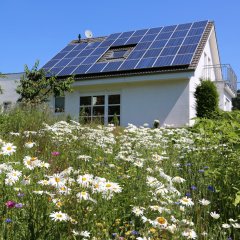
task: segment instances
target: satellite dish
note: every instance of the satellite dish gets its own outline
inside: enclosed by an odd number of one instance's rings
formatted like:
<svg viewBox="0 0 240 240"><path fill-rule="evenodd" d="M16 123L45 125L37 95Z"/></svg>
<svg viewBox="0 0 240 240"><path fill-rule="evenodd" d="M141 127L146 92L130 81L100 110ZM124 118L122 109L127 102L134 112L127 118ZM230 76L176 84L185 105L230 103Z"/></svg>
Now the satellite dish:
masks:
<svg viewBox="0 0 240 240"><path fill-rule="evenodd" d="M92 31L88 30L86 30L85 33L86 38L92 38L93 36L93 35Z"/></svg>

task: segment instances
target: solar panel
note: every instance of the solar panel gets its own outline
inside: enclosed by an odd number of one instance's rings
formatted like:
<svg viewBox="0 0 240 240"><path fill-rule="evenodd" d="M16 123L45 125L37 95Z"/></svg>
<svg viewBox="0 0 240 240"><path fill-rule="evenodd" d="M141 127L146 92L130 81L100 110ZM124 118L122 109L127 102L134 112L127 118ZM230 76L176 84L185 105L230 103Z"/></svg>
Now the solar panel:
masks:
<svg viewBox="0 0 240 240"><path fill-rule="evenodd" d="M56 73L58 73L64 68L60 67L57 67L55 68L56 67L52 68L49 72L50 76L54 76L58 74Z"/></svg>
<svg viewBox="0 0 240 240"><path fill-rule="evenodd" d="M164 40L155 41L151 44L150 48L161 48L165 46L168 40L164 39Z"/></svg>
<svg viewBox="0 0 240 240"><path fill-rule="evenodd" d="M166 45L166 47L173 46L180 46L183 42L184 38L172 38L174 39L170 39Z"/></svg>
<svg viewBox="0 0 240 240"><path fill-rule="evenodd" d="M131 36L133 37L137 36L141 36L145 35L145 33L149 30L147 29L142 29L144 30L139 30L135 31L133 35Z"/></svg>
<svg viewBox="0 0 240 240"><path fill-rule="evenodd" d="M192 25L192 23L189 23L185 24L181 24L177 26L176 31L181 30L189 30Z"/></svg>
<svg viewBox="0 0 240 240"><path fill-rule="evenodd" d="M73 75L78 74L83 74L93 65L90 64L88 65L81 65L75 69L75 71L71 74L75 74Z"/></svg>
<svg viewBox="0 0 240 240"><path fill-rule="evenodd" d="M137 69L146 68L152 67L153 63L155 62L156 58L144 58L141 60L140 61L135 68Z"/></svg>
<svg viewBox="0 0 240 240"><path fill-rule="evenodd" d="M130 40L127 40L126 44L137 44L142 38L142 36L135 36L137 37L132 37L128 39Z"/></svg>
<svg viewBox="0 0 240 240"><path fill-rule="evenodd" d="M182 30L180 31L175 31L172 36L172 38L174 38L185 37L189 30Z"/></svg>
<svg viewBox="0 0 240 240"><path fill-rule="evenodd" d="M127 60L124 62L123 63L120 67L119 70L127 70L134 69L134 68L138 62L140 60Z"/></svg>
<svg viewBox="0 0 240 240"><path fill-rule="evenodd" d="M72 59L72 61L67 65L73 66L77 66L81 64L86 58L87 57L80 57L76 58Z"/></svg>
<svg viewBox="0 0 240 240"><path fill-rule="evenodd" d="M69 53L70 52L62 52L58 53L55 57L52 58L55 59L59 59L60 60L61 59Z"/></svg>
<svg viewBox="0 0 240 240"><path fill-rule="evenodd" d="M90 56L86 58L81 64L92 64L96 62L96 60L100 57L98 56Z"/></svg>
<svg viewBox="0 0 240 240"><path fill-rule="evenodd" d="M68 66L66 67L61 71L56 75L58 76L62 76L71 75L72 73L76 68L76 66Z"/></svg>
<svg viewBox="0 0 240 240"><path fill-rule="evenodd" d="M92 55L102 55L104 52L105 54L105 52L108 48L109 47L104 47L102 48L98 48L94 50L91 54Z"/></svg>
<svg viewBox="0 0 240 240"><path fill-rule="evenodd" d="M70 58L68 59L63 59L58 62L55 66L56 67L63 67L67 65L72 59Z"/></svg>
<svg viewBox="0 0 240 240"><path fill-rule="evenodd" d="M59 63L59 60L52 60L50 61L43 66L42 68L46 70L46 72L48 68L49 69L54 66L58 61Z"/></svg>
<svg viewBox="0 0 240 240"><path fill-rule="evenodd" d="M162 50L161 55L161 56L174 55L176 54L179 49L179 47L166 47Z"/></svg>
<svg viewBox="0 0 240 240"><path fill-rule="evenodd" d="M204 33L204 28L193 28L189 31L188 36L201 35L202 35L203 31Z"/></svg>
<svg viewBox="0 0 240 240"><path fill-rule="evenodd" d="M160 31L161 33L162 27L159 28L154 28L148 29L150 30L146 33L151 34L158 34Z"/></svg>
<svg viewBox="0 0 240 240"><path fill-rule="evenodd" d="M199 36L186 37L183 43L183 45L194 44L198 44L201 38L201 35L197 35Z"/></svg>
<svg viewBox="0 0 240 240"><path fill-rule="evenodd" d="M89 49L98 47L101 43L102 42L92 42L88 43L88 44L85 49Z"/></svg>
<svg viewBox="0 0 240 240"><path fill-rule="evenodd" d="M69 45L65 47L62 51L62 52L66 51L70 51L78 45Z"/></svg>
<svg viewBox="0 0 240 240"><path fill-rule="evenodd" d="M125 44L128 40L128 38L119 38L121 39L117 39L112 45L113 46L121 46Z"/></svg>
<svg viewBox="0 0 240 240"><path fill-rule="evenodd" d="M176 55L176 57L173 62L172 64L173 66L178 65L182 65L189 64L189 61L190 63L193 57L193 54L184 54L182 55Z"/></svg>
<svg viewBox="0 0 240 240"><path fill-rule="evenodd" d="M174 32L167 32L163 33L161 32L156 38L155 40L158 40L169 39L173 33Z"/></svg>
<svg viewBox="0 0 240 240"><path fill-rule="evenodd" d="M120 36L120 38L129 38L132 34L133 36L134 31L131 31L127 32L123 32Z"/></svg>
<svg viewBox="0 0 240 240"><path fill-rule="evenodd" d="M118 61L120 62L109 62L106 67L101 71L103 72L108 72L117 71L120 66L122 63L122 61Z"/></svg>
<svg viewBox="0 0 240 240"><path fill-rule="evenodd" d="M81 51L73 51L69 52L66 56L65 54L64 58L72 58L77 56Z"/></svg>
<svg viewBox="0 0 240 240"><path fill-rule="evenodd" d="M162 56L164 57L159 57L156 61L153 66L156 67L170 66L174 58L174 56Z"/></svg>
<svg viewBox="0 0 240 240"><path fill-rule="evenodd" d="M107 64L108 63L97 63L91 67L87 72L88 73L97 73L102 71L103 69Z"/></svg>
<svg viewBox="0 0 240 240"><path fill-rule="evenodd" d="M136 47L135 46L135 50L139 50L148 49L152 43L153 42L145 42L143 43L138 43Z"/></svg>
<svg viewBox="0 0 240 240"><path fill-rule="evenodd" d="M194 53L197 47L197 45L185 45L187 46L183 46L180 48L178 53L181 54L183 54Z"/></svg>
<svg viewBox="0 0 240 240"><path fill-rule="evenodd" d="M111 34L108 38L107 36L107 40L114 39L114 40L118 38L121 34L122 33L113 33L115 34Z"/></svg>
<svg viewBox="0 0 240 240"><path fill-rule="evenodd" d="M162 48L157 48L159 49L151 49L147 50L144 56L142 57L146 58L151 57L156 57L154 58L158 57L162 50Z"/></svg>
<svg viewBox="0 0 240 240"><path fill-rule="evenodd" d="M47 71L51 72L51 74L61 76L75 74L87 74L105 72L124 71L145 68L153 68L158 67L189 65L191 62L205 30L208 21L202 21L198 22L146 29L112 34L104 38L99 38L84 40L79 43L76 41L68 45L49 61L43 68ZM118 49L129 47L129 55L121 54L123 52L115 50L114 55L108 58L108 53L111 54L113 48ZM99 59L102 59L102 56L106 56L105 60L100 62Z"/></svg>
<svg viewBox="0 0 240 240"><path fill-rule="evenodd" d="M163 27L162 31L160 32L173 32L177 26L178 25L172 25L174 26L169 26Z"/></svg>

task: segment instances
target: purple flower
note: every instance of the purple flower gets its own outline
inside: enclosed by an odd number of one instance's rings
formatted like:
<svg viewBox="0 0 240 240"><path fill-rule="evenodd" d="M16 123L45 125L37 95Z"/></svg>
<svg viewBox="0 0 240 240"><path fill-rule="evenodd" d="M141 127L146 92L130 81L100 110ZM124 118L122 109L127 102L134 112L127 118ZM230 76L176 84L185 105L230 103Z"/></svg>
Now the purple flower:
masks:
<svg viewBox="0 0 240 240"><path fill-rule="evenodd" d="M140 234L139 233L138 231L134 230L131 232L131 234L136 235Z"/></svg>
<svg viewBox="0 0 240 240"><path fill-rule="evenodd" d="M117 233L112 233L112 237L113 235L114 239L117 235Z"/></svg>
<svg viewBox="0 0 240 240"><path fill-rule="evenodd" d="M53 156L56 156L60 155L60 152L54 151L55 152L51 152L52 157Z"/></svg>
<svg viewBox="0 0 240 240"><path fill-rule="evenodd" d="M193 185L194 186L191 186L192 191L193 190L196 190L197 188L197 187Z"/></svg>
<svg viewBox="0 0 240 240"><path fill-rule="evenodd" d="M13 221L9 218L8 218L4 221L7 223L9 223Z"/></svg>
<svg viewBox="0 0 240 240"><path fill-rule="evenodd" d="M23 197L24 195L24 193L20 193L20 192L16 195L19 197Z"/></svg>
<svg viewBox="0 0 240 240"><path fill-rule="evenodd" d="M15 208L22 208L23 206L23 204L21 203L17 203L16 205L15 203Z"/></svg>
<svg viewBox="0 0 240 240"><path fill-rule="evenodd" d="M204 173L206 171L202 169L199 169L198 172L200 173Z"/></svg>
<svg viewBox="0 0 240 240"><path fill-rule="evenodd" d="M13 201L10 200L8 201L4 204L8 207L6 208L11 208L15 207L16 203Z"/></svg>
<svg viewBox="0 0 240 240"><path fill-rule="evenodd" d="M188 197L192 196L191 195L191 193L187 192L186 195Z"/></svg>
<svg viewBox="0 0 240 240"><path fill-rule="evenodd" d="M213 186L209 185L208 188L209 191L215 192L215 188Z"/></svg>

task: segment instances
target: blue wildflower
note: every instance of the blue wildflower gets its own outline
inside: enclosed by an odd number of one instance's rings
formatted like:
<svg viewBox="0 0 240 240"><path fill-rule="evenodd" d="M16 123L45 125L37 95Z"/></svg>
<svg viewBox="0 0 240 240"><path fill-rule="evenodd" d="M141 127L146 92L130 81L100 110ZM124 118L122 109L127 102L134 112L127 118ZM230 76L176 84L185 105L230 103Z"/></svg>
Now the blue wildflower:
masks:
<svg viewBox="0 0 240 240"><path fill-rule="evenodd" d="M209 191L215 192L215 188L213 186L209 185L208 188Z"/></svg>

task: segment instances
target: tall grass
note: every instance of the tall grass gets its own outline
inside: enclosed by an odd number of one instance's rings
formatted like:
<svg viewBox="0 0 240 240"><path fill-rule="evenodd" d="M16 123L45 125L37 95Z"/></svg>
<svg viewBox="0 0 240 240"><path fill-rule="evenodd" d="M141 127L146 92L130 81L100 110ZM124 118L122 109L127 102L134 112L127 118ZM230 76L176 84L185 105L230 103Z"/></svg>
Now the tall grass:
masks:
<svg viewBox="0 0 240 240"><path fill-rule="evenodd" d="M67 122L56 119L46 109L17 109L0 117L1 134L0 149L0 196L0 235L2 239L93 239L97 240L120 239L156 240L161 239L239 239L239 206L238 193L240 188L239 157L239 144L237 116L225 116L219 121L202 120L194 128L170 129L165 128L153 129L131 126L124 128L82 125L73 121Z"/></svg>

